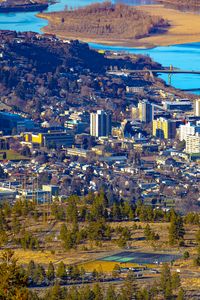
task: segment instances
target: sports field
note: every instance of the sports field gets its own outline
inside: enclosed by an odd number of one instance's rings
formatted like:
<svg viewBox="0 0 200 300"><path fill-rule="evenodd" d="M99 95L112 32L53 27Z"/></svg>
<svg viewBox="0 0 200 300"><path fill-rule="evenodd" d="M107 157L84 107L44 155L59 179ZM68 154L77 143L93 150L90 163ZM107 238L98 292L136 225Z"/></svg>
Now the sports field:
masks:
<svg viewBox="0 0 200 300"><path fill-rule="evenodd" d="M171 254L155 253L133 252L125 251L125 252L118 253L118 254L102 258L101 260L106 261L122 263L126 263L145 264L157 264L169 262L176 260L182 256L180 255Z"/></svg>

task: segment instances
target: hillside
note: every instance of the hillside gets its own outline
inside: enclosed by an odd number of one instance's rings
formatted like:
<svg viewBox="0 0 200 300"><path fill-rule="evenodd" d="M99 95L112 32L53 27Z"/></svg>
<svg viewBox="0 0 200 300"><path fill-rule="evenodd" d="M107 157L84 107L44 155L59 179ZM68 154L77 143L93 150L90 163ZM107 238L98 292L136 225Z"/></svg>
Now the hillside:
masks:
<svg viewBox="0 0 200 300"><path fill-rule="evenodd" d="M90 39L105 40L109 41L116 40L123 42L138 40L140 38L159 33L164 33L167 29L169 25L167 21L158 16L152 16L145 12L139 11L134 7L122 4L112 4L109 2L105 2L101 4L96 3L85 7L72 10L67 8L62 12L43 14L38 15L47 19L51 22L48 27L43 30L47 32L52 32L60 36L68 38Z"/></svg>
<svg viewBox="0 0 200 300"><path fill-rule="evenodd" d="M1 41L0 50L1 57L0 64L0 92L1 102L9 106L15 111L22 110L30 115L29 116L35 119L39 118L41 110L45 109L45 105L50 106L60 105L62 107L65 105L79 105L83 102L87 101L90 108L94 101L89 98L81 95L82 87L95 93L99 93L102 87L97 83L105 77L106 70L112 67L132 69L141 69L145 68L150 69L157 69L162 67L147 57L139 55L132 58L128 56L124 59L119 58L109 59L105 56L89 48L88 44L76 41L72 41L68 43L62 41L51 35L41 35L34 33L18 33L11 31L0 31L0 37ZM109 86L115 79L110 78L105 88L108 92L103 94L109 97ZM79 80L81 76L87 77L87 80ZM121 93L115 95L122 101ZM113 89L110 94L113 96Z"/></svg>
<svg viewBox="0 0 200 300"><path fill-rule="evenodd" d="M182 6L190 8L191 7L195 7L200 6L200 1L198 0L158 0L158 2L162 2L163 3L175 5L180 7Z"/></svg>

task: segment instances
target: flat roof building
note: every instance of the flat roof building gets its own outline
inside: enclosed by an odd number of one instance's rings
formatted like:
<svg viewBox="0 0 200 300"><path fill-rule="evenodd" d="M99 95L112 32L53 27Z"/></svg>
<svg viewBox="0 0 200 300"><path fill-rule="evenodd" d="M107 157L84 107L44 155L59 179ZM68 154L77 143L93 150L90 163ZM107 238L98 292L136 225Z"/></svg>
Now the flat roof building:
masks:
<svg viewBox="0 0 200 300"><path fill-rule="evenodd" d="M90 135L96 137L110 136L111 135L112 125L112 120L111 113L105 111L99 110L95 113L91 113L90 116Z"/></svg>
<svg viewBox="0 0 200 300"><path fill-rule="evenodd" d="M154 117L154 108L153 103L152 105L149 101L145 100L142 100L144 101L140 101L138 105L139 113L139 118L141 122L148 123L152 122L152 121Z"/></svg>
<svg viewBox="0 0 200 300"><path fill-rule="evenodd" d="M186 142L186 137L189 135L195 135L196 133L200 133L200 124L198 125L191 124L190 122L189 122L184 125L180 125L179 132L179 137L180 141L185 140Z"/></svg>
<svg viewBox="0 0 200 300"><path fill-rule="evenodd" d="M33 121L28 119L26 119L21 116L17 114L13 114L5 112L0 112L0 131L3 131L4 136L5 135L9 135L13 133L14 130L16 134L24 131L34 129L35 125Z"/></svg>
<svg viewBox="0 0 200 300"><path fill-rule="evenodd" d="M41 147L45 147L50 148L61 146L70 147L74 144L74 134L66 132L60 131L52 131L54 132L42 133L37 134L29 133L25 134L25 140L26 142L30 142L33 144L35 144Z"/></svg>
<svg viewBox="0 0 200 300"><path fill-rule="evenodd" d="M196 154L200 153L200 136L197 132L196 135L188 135L186 138L186 153L191 154Z"/></svg>
<svg viewBox="0 0 200 300"><path fill-rule="evenodd" d="M161 139L174 139L176 135L176 120L169 120L162 118L160 118L156 120L153 120L153 135Z"/></svg>
<svg viewBox="0 0 200 300"><path fill-rule="evenodd" d="M194 104L194 115L198 117L200 116L200 99L197 99Z"/></svg>

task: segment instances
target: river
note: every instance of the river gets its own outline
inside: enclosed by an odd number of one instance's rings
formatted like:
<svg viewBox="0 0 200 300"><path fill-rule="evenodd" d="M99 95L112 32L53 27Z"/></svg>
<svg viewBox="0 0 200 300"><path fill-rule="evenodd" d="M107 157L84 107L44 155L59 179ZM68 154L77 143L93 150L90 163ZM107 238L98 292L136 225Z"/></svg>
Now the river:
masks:
<svg viewBox="0 0 200 300"><path fill-rule="evenodd" d="M126 51L132 53L140 54L144 54L148 55L158 62L165 66L173 65L175 67L185 70L200 70L200 41L199 43L195 43L179 45L164 47L156 47L152 49L138 49L122 47L118 47L104 46L91 43L91 47L110 50L119 51ZM41 28L47 25L47 21L36 17L36 13L30 12L25 13L14 13L0 14L0 29L8 30L25 31L33 31L41 33ZM181 74L177 74L172 76L172 86L183 89L200 89L200 75ZM48 11L56 11L63 10L67 4L68 7L77 7L86 5L92 3L97 2L102 2L105 0L60 0L60 2L49 6ZM130 5L135 5L154 4L153 0L114 0L115 3L120 2L126 3ZM166 74L160 77L167 81L168 78ZM200 94L200 91L195 91L195 94Z"/></svg>

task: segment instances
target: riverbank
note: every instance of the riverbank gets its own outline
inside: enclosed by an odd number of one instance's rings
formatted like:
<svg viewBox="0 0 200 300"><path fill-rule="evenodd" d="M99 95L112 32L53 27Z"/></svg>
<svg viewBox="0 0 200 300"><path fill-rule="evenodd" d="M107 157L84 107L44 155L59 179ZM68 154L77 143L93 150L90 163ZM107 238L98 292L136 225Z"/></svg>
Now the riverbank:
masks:
<svg viewBox="0 0 200 300"><path fill-rule="evenodd" d="M152 35L144 38L138 39L113 39L111 38L107 39L100 37L94 35L89 37L85 37L78 33L74 34L68 33L62 30L58 29L56 25L60 21L60 17L59 12L51 14L43 13L38 14L37 16L45 19L49 22L48 26L43 27L42 30L45 33L52 33L63 39L79 39L85 42L91 42L101 44L116 46L121 46L139 48L150 48L158 46L167 46L171 45L191 43L200 41L200 15L192 13L187 12L183 12L173 9L164 7L163 5L148 5L146 6L140 6L136 9L144 11L153 16L159 16L168 21L171 26L168 29L165 33L157 34Z"/></svg>

